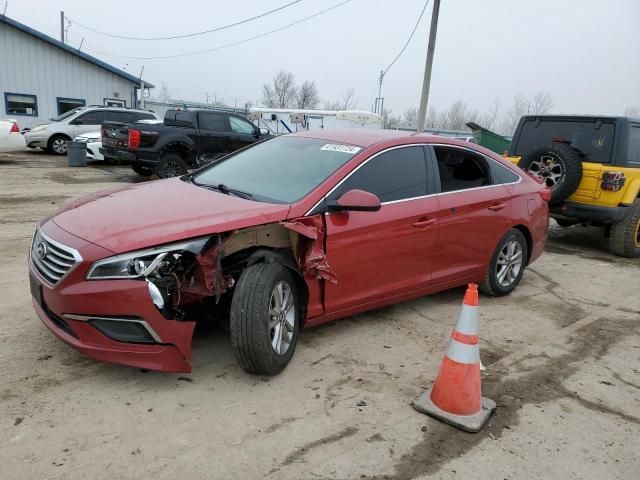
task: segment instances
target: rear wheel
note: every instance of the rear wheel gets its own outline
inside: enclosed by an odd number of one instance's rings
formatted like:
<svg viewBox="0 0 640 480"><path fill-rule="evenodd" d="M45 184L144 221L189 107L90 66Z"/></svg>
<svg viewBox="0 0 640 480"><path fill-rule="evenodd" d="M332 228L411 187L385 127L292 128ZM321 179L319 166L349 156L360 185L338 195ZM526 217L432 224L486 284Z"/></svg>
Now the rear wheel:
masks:
<svg viewBox="0 0 640 480"><path fill-rule="evenodd" d="M153 169L149 167L142 166L136 165L132 165L132 170L136 173L142 176L151 176L153 172Z"/></svg>
<svg viewBox="0 0 640 480"><path fill-rule="evenodd" d="M299 293L294 275L288 268L276 263L261 263L245 268L236 285L232 300L230 318L230 333L232 346L236 360L248 373L274 375L280 373L290 361L296 347L300 315Z"/></svg>
<svg viewBox="0 0 640 480"><path fill-rule="evenodd" d="M185 161L177 154L170 153L170 154L163 155L155 168L155 172L159 178L168 178L180 176L186 174L188 170L188 167Z"/></svg>
<svg viewBox="0 0 640 480"><path fill-rule="evenodd" d="M522 277L528 261L528 254L527 243L522 233L516 229L511 229L499 242L493 254L484 279L480 284L480 288L483 292L493 296L501 296L509 294L519 283Z"/></svg>
<svg viewBox="0 0 640 480"><path fill-rule="evenodd" d="M610 231L609 240L610 250L616 255L629 258L640 257L640 199L637 199L630 207L623 220L612 225Z"/></svg>
<svg viewBox="0 0 640 480"><path fill-rule="evenodd" d="M69 139L63 135L53 135L49 140L47 149L50 153L58 155L65 155L67 152L67 142Z"/></svg>

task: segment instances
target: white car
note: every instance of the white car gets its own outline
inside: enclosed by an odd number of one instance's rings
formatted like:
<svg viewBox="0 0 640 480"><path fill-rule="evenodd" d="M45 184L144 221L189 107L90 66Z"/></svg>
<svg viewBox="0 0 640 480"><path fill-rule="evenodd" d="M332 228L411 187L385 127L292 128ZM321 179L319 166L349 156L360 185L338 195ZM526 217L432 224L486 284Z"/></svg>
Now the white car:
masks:
<svg viewBox="0 0 640 480"><path fill-rule="evenodd" d="M66 142L80 135L98 130L105 121L132 123L142 119L154 119L158 118L151 112L135 109L95 106L90 107L82 107L72 110L52 119L50 123L41 124L23 132L28 148L40 148L54 154L65 155L67 150Z"/></svg>
<svg viewBox="0 0 640 480"><path fill-rule="evenodd" d="M89 160L104 161L104 156L99 152L102 145L101 138L101 131L94 131L78 136L74 138L74 142L86 143L86 158Z"/></svg>
<svg viewBox="0 0 640 480"><path fill-rule="evenodd" d="M19 129L17 123L13 120L0 120L0 153L4 153L20 151L24 150L26 147L25 140Z"/></svg>

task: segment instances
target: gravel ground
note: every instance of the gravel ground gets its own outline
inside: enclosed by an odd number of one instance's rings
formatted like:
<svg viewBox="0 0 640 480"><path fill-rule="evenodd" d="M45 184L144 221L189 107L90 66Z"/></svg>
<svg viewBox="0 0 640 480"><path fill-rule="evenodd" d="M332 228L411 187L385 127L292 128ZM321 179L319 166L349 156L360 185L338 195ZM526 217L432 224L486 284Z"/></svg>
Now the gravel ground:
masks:
<svg viewBox="0 0 640 480"><path fill-rule="evenodd" d="M67 159L34 152L0 156L0 366L0 459L3 479L197 479L206 478L339 479L372 478L519 479L637 479L640 468L640 261L610 256L598 229L552 227L547 252L526 271L521 286L506 298L481 297L481 356L488 371L483 375L483 393L498 402L498 410L482 433L462 433L414 411L409 404L434 378L464 292L460 288L356 316L302 333L292 363L280 376L269 378L247 375L234 363L228 336L222 329L196 333L192 375L162 374L95 362L86 358L51 335L34 314L29 294L26 255L35 222L68 200L103 188L141 181L127 166L64 167Z"/></svg>

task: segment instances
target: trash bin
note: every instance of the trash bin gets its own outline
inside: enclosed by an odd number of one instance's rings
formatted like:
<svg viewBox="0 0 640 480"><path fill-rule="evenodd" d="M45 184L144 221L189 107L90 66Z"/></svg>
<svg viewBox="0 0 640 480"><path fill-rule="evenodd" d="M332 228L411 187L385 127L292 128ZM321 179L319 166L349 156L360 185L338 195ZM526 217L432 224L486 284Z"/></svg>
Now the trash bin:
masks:
<svg viewBox="0 0 640 480"><path fill-rule="evenodd" d="M474 143L478 144L501 155L508 150L511 142L508 137L502 136L480 126L473 122L469 122L465 125L473 131Z"/></svg>
<svg viewBox="0 0 640 480"><path fill-rule="evenodd" d="M68 166L73 167L84 167L87 165L86 148L86 143L79 142L67 141L67 146Z"/></svg>

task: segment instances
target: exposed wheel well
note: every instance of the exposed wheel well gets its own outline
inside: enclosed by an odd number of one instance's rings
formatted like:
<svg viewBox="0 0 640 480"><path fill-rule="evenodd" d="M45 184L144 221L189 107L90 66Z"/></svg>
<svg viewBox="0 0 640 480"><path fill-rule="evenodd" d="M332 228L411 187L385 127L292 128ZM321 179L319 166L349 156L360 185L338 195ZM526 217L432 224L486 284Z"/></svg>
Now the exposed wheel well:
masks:
<svg viewBox="0 0 640 480"><path fill-rule="evenodd" d="M61 137L66 139L70 141L71 139L69 136L63 133L57 133L50 136L47 142L47 144L49 144L57 137Z"/></svg>
<svg viewBox="0 0 640 480"><path fill-rule="evenodd" d="M159 153L159 158L167 154L172 153L179 155L183 160L189 164L193 162L194 157L193 150L190 146L184 143L180 142L175 142L164 146Z"/></svg>
<svg viewBox="0 0 640 480"><path fill-rule="evenodd" d="M532 237L530 232L528 228L525 226L520 224L515 226L511 228L513 228L518 230L522 233L525 238L527 245L527 264L530 262L533 245Z"/></svg>

